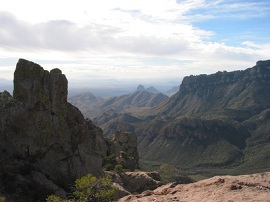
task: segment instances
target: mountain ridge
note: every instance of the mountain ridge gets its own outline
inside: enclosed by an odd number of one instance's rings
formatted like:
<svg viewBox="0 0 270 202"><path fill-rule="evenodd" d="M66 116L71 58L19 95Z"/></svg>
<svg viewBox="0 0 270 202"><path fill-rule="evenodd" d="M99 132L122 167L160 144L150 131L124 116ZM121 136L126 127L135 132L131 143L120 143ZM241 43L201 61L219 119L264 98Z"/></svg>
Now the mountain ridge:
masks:
<svg viewBox="0 0 270 202"><path fill-rule="evenodd" d="M71 103L78 107L81 110L85 117L88 117L93 119L100 116L104 113L109 111L115 113L127 113L130 111L136 110L142 108L149 108L155 106L168 99L168 96L161 93L154 93L144 90L140 91L136 91L130 94L128 94L106 98L96 98L93 94L89 93L94 96L94 100L89 98L85 94L80 94L76 96L73 96L68 99Z"/></svg>
<svg viewBox="0 0 270 202"><path fill-rule="evenodd" d="M174 95L166 102L156 108L156 114L162 114L171 116L190 115L211 109L216 108L226 107L230 109L235 109L239 107L237 104L237 98L239 99L246 98L244 93L249 90L243 91L247 87L255 88L263 86L269 82L270 69L269 68L269 60L265 61L260 61L252 68L247 68L249 69L230 72L218 72L214 74L208 75L188 76L183 79L178 92ZM252 94L248 103L245 103L248 110L253 99L263 105L269 106L268 101L270 97L267 87L259 89L264 92L258 92L257 94L266 94L263 98L263 103L256 98L256 94ZM241 93L242 97L234 96ZM186 105L193 105L192 107L188 106L186 109ZM189 98L186 97L192 94ZM256 107L254 102L253 107ZM242 105L240 108L244 109Z"/></svg>
<svg viewBox="0 0 270 202"><path fill-rule="evenodd" d="M270 143L269 139L267 135L270 130L269 126L270 122L269 116L270 102L270 60L266 61L258 61L254 67L243 70L231 72L219 72L209 75L188 76L183 79L178 92L164 102L152 108L141 111L130 113L130 115L138 118L142 121L135 123L122 122L121 115L114 114L115 123L112 118L109 124L102 122L99 123L101 127L106 126L106 133L110 133L116 128L120 126L138 135L138 146L141 159L144 165L150 168L154 165L160 165L163 163L168 163L176 166L181 169L212 176L216 171L218 175L230 173L237 174L261 171L267 171L270 167L270 161L262 161L268 156L266 151L269 151ZM265 152L260 152L259 147L263 148Z"/></svg>

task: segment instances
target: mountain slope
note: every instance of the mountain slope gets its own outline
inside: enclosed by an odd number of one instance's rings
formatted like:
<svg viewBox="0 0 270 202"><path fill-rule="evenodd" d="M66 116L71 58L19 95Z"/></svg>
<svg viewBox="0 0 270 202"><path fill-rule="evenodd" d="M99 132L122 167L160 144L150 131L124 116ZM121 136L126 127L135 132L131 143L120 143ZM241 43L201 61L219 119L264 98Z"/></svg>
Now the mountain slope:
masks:
<svg viewBox="0 0 270 202"><path fill-rule="evenodd" d="M98 97L93 94L89 92L83 92L85 93L81 93L68 98L68 101L73 105L77 107L78 107L81 112L85 112L84 115L86 114L90 114L93 116L98 113L96 110L96 106L106 99Z"/></svg>
<svg viewBox="0 0 270 202"><path fill-rule="evenodd" d="M118 113L120 114L140 109L141 108L145 109L146 108L150 108L155 106L163 102L169 97L161 93L152 93L144 90L142 91L137 91L131 94L129 94L107 98L101 98L97 97L90 93L85 93L69 98L69 101L76 106L81 110L85 117L93 118L100 117L102 120L102 114L106 112L107 113L111 112L112 113Z"/></svg>
<svg viewBox="0 0 270 202"><path fill-rule="evenodd" d="M228 173L236 174L266 171L270 169L270 163L269 159L270 147L269 129L270 119L269 113L270 107L270 61L260 61L253 67L245 70L232 72L219 72L209 75L189 76L184 78L182 83L178 92L166 101L155 107L141 111L131 113L130 116L138 117L141 121L134 123L126 122L114 113L114 118L110 119L109 124L105 122L100 122L102 128L106 126L106 133L111 133L110 129L116 129L120 126L137 134L139 145L138 144L142 164L149 168L156 168L163 163L170 163L190 173L204 173L205 176Z"/></svg>
<svg viewBox="0 0 270 202"><path fill-rule="evenodd" d="M118 109L116 108L135 107L152 107L157 105L164 101L169 97L161 93L155 94L157 93L153 93L146 91L136 91L134 93L117 97L112 98L106 101L104 104L100 105L101 108L105 108L105 107L109 108L113 108Z"/></svg>
<svg viewBox="0 0 270 202"><path fill-rule="evenodd" d="M156 114L161 113L164 115L175 117L183 115L187 115L198 116L209 113L210 111L220 115L228 116L234 118L239 118L239 112L246 115L248 117L256 114L266 108L270 107L269 98L270 100L269 83L269 79L270 71L268 61L264 62L258 62L256 66L243 71L227 72L219 72L215 74L209 75L190 76L183 79L179 92L161 106L156 109Z"/></svg>

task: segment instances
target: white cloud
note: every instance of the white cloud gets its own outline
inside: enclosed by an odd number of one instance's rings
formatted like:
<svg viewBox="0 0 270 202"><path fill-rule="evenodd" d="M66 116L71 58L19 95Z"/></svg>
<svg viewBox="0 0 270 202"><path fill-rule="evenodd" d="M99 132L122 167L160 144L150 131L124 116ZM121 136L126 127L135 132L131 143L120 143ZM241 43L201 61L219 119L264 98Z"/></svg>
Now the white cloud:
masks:
<svg viewBox="0 0 270 202"><path fill-rule="evenodd" d="M86 77L90 75L114 77L138 77L171 76L195 73L210 73L229 66L229 64L237 64L242 67L248 67L259 59L263 59L269 56L269 45L262 45L251 42L243 42L241 46L231 46L212 40L215 32L198 29L192 25L193 21L235 15L239 11L241 15L250 15L252 7L261 8L263 4L249 3L225 3L228 1L184 0L103 0L96 1L90 0L73 1L69 0L45 1L29 0L21 1L9 0L1 4L0 13L0 57L22 57L36 61L41 60L53 61L44 64L46 67L50 65L65 69L66 73L72 77ZM159 65L157 61L150 65L143 62L143 58L153 58L172 59L189 62L173 64ZM71 62L71 65L54 63L55 60ZM210 13L195 13L199 8ZM261 10L265 13L270 8L266 8Z"/></svg>
<svg viewBox="0 0 270 202"><path fill-rule="evenodd" d="M199 41L203 38L211 35L212 33L196 29L190 25L167 23L162 23L156 24L134 19L129 23L125 24L122 26L92 23L82 27L68 21L52 21L31 25L26 22L18 20L13 16L6 13L0 13L2 28L0 32L0 44L4 47L18 49L29 49L69 51L89 51L93 53L98 53L103 54L107 52L118 53L128 53L154 55L167 55L180 53L186 49L189 43L194 43Z"/></svg>

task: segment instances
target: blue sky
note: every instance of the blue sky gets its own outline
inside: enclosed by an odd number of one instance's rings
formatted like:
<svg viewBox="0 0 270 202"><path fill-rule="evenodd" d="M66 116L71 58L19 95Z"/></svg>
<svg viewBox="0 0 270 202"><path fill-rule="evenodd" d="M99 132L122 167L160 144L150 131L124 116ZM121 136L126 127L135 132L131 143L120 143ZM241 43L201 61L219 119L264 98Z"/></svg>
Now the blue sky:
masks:
<svg viewBox="0 0 270 202"><path fill-rule="evenodd" d="M266 0L258 1L237 1L226 1L222 2L217 5L210 6L210 8L205 8L192 10L188 15L192 16L195 15L200 15L209 16L208 19L195 21L193 25L205 30L209 30L213 31L216 36L211 39L217 41L224 42L228 45L239 46L245 41L252 41L256 43L267 43L270 39L269 30L270 32L270 2Z"/></svg>
<svg viewBox="0 0 270 202"><path fill-rule="evenodd" d="M256 61L270 59L270 2L265 0L172 0L101 0L97 1L89 0L59 0L55 1L27 0L23 1L15 0L4 1L0 0L0 78L12 79L15 66L18 58L25 58L41 64L45 69L60 68L66 74L69 79L129 79L180 78L187 75L205 74L225 70L230 71L252 67Z"/></svg>

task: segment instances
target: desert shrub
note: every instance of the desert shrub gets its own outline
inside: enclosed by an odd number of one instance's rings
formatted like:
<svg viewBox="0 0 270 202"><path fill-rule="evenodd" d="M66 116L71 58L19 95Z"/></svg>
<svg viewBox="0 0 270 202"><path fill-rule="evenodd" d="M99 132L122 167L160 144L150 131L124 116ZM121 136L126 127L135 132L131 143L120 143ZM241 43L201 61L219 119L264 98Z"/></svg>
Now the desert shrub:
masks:
<svg viewBox="0 0 270 202"><path fill-rule="evenodd" d="M87 175L75 181L75 191L73 192L74 198L75 199L67 200L63 199L57 196L53 195L48 196L46 200L48 202L107 202L112 201L116 190L115 189L112 185L112 181L108 178L107 177L101 178L97 178L94 176L90 174Z"/></svg>
<svg viewBox="0 0 270 202"><path fill-rule="evenodd" d="M108 165L112 165L111 171L112 169L113 171L113 169L117 163L116 161L116 157L115 154L111 154L111 155L103 157L103 161L102 165L105 170L108 170L108 166L107 168Z"/></svg>
<svg viewBox="0 0 270 202"><path fill-rule="evenodd" d="M113 165L108 163L109 164L104 165L103 168L104 170L109 171L113 170L114 168L114 166Z"/></svg>
<svg viewBox="0 0 270 202"><path fill-rule="evenodd" d="M119 164L115 166L114 171L119 173L123 172L123 166L120 164Z"/></svg>
<svg viewBox="0 0 270 202"><path fill-rule="evenodd" d="M6 198L2 196L0 196L0 202L6 202Z"/></svg>
<svg viewBox="0 0 270 202"><path fill-rule="evenodd" d="M159 169L158 172L160 175L163 183L167 183L176 181L182 184L186 184L194 182L194 180L188 176L184 175L181 171L172 165L168 164L162 164Z"/></svg>
<svg viewBox="0 0 270 202"><path fill-rule="evenodd" d="M70 202L68 201L72 202L75 200L65 200L59 197L54 195L51 195L47 197L46 202Z"/></svg>

